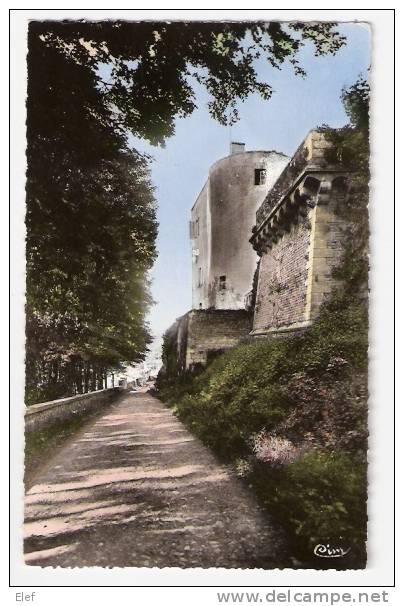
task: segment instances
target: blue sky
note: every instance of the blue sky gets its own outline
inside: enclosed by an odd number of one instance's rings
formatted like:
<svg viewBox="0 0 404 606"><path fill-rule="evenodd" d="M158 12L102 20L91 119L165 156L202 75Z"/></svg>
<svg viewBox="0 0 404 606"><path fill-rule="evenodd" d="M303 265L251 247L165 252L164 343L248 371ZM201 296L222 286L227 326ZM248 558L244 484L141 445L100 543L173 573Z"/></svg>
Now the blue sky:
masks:
<svg viewBox="0 0 404 606"><path fill-rule="evenodd" d="M188 232L189 212L206 179L210 165L228 154L230 139L245 142L247 150L275 150L292 155L309 130L324 123L334 127L343 126L348 120L340 100L341 89L354 83L360 73L365 74L370 64L370 30L364 24L344 24L337 28L347 36L347 45L333 57L314 57L313 47L309 45L300 52L300 62L307 72L305 80L295 76L289 65L278 71L263 60L257 61L257 69L260 79L269 83L275 89L272 98L265 102L257 95L252 96L243 104L239 105L240 121L230 128L221 126L211 118L206 107L207 95L201 87L197 88L197 110L189 117L177 121L175 135L167 141L165 148L156 148L139 139L131 137L130 141L137 150L149 152L154 159L151 165L152 180L156 188L158 207L159 234L157 243L158 259L151 273L153 298L156 302L151 311L149 321L154 335L160 335L179 316L191 309L191 259Z"/></svg>

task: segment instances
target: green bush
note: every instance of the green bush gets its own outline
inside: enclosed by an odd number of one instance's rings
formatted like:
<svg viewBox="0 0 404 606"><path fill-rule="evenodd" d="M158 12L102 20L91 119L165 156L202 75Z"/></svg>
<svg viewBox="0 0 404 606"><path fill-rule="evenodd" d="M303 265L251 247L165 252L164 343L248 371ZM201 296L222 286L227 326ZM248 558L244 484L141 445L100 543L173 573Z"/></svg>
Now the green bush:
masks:
<svg viewBox="0 0 404 606"><path fill-rule="evenodd" d="M367 396L366 381L367 353L367 315L363 305L354 301L350 303L336 297L322 311L313 326L302 335L286 339L258 340L243 343L220 356L196 375L188 374L160 387L158 394L163 400L176 407L176 413L202 440L222 456L230 460L248 453L250 435L263 429L275 432L298 442L306 441L310 434L319 446L342 450L365 457L366 453Z"/></svg>
<svg viewBox="0 0 404 606"><path fill-rule="evenodd" d="M181 393L178 386L167 390L161 394L175 405L179 417L205 442L225 458L230 459L246 452L250 435L264 427L274 427L287 413L288 403L282 388L275 380L279 360L284 354L286 343L274 342L246 343L226 353L215 361L202 373L196 378L191 388L187 387L187 393L176 399Z"/></svg>
<svg viewBox="0 0 404 606"><path fill-rule="evenodd" d="M313 549L318 544L328 544L350 549L349 558L342 558L337 564L347 566L355 564L363 566L366 560L365 544L367 515L366 510L366 498L367 488L366 465L356 461L342 454L312 451L289 465L276 469L264 464L256 464L249 478L261 500L269 510L289 531L299 555L306 559L314 558Z"/></svg>

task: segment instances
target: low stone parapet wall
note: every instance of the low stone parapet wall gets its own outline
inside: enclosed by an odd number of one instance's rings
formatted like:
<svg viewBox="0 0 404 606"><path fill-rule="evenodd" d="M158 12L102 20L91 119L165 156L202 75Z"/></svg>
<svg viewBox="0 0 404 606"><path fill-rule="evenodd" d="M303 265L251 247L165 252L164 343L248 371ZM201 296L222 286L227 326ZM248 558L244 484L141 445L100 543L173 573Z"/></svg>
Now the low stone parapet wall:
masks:
<svg viewBox="0 0 404 606"><path fill-rule="evenodd" d="M193 310L188 313L187 346L186 351L186 368L192 368L197 364L205 365L218 354L237 345L243 339L248 338L251 327L251 317L244 309L228 310L223 310L213 309L211 310Z"/></svg>
<svg viewBox="0 0 404 606"><path fill-rule="evenodd" d="M25 413L25 430L27 433L44 429L61 421L69 420L76 415L94 411L103 407L115 399L121 391L119 387L96 391L38 404L27 407Z"/></svg>

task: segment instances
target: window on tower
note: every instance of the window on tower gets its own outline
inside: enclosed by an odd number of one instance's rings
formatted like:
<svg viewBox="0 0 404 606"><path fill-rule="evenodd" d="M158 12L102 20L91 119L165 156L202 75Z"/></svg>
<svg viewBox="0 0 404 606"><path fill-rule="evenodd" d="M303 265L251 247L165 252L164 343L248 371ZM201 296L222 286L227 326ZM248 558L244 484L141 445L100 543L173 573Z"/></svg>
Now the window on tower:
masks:
<svg viewBox="0 0 404 606"><path fill-rule="evenodd" d="M190 221L189 224L189 229L190 239L194 239L198 237L199 237L199 217L194 221Z"/></svg>
<svg viewBox="0 0 404 606"><path fill-rule="evenodd" d="M266 180L266 169L264 168L256 168L255 171L254 176L255 174L255 185L261 185L265 184Z"/></svg>

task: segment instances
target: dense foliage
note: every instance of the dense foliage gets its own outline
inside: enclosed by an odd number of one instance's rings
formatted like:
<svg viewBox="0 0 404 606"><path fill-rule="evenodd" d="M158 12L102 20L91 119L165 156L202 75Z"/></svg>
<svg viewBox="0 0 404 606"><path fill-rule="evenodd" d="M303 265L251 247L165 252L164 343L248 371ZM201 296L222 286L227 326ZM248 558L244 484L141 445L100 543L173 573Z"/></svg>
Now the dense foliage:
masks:
<svg viewBox="0 0 404 606"><path fill-rule="evenodd" d="M244 100L255 91L267 100L274 92L269 82L259 82L256 71L255 60L264 56L272 67L279 69L284 62L290 62L296 74L304 76L305 72L299 62L299 51L307 42L313 45L316 56L336 53L345 43L345 37L335 31L335 23L225 22L151 22L107 21L101 22L63 21L31 24L31 32L41 40L43 48L56 49L66 58L86 71L97 83L97 99L88 99L98 110L100 97L104 109L108 111L114 127L130 131L155 143L161 143L174 133L175 118L189 116L196 107L194 86L197 82L206 88L211 97L208 106L212 116L223 124L234 122L238 117L236 103L238 99Z"/></svg>
<svg viewBox="0 0 404 606"><path fill-rule="evenodd" d="M149 181L147 159L128 147L129 131L158 145L174 133L175 118L189 115L195 108L194 82L204 85L211 95L209 109L213 117L226 124L237 119L236 101L258 91L266 100L273 93L270 84L259 82L254 67L255 58L264 54L275 69L288 59L298 74L304 75L296 54L304 43L312 42L317 55L336 52L345 43L332 24L230 23L167 23L110 21L98 22L74 21L31 21L29 26L28 47L27 146L27 302L26 397L27 403L98 388L105 384L106 371L143 359L150 338L145 318L150 299L146 275L155 257L156 220L152 186Z"/></svg>
<svg viewBox="0 0 404 606"><path fill-rule="evenodd" d="M355 171L344 202L338 210L347 221L344 257L335 271L341 283L323 305L313 325L302 334L287 338L246 342L225 353L196 375L186 375L177 380L160 378L159 395L176 408L177 414L199 437L222 457L234 463L240 474L244 475L276 519L281 520L294 538L294 547L304 562L318 566L318 561L311 560L314 545L328 542L350 548L349 556L338 561L341 566L357 567L365 564L366 509L368 314L367 303L368 247L368 121L360 114L367 111L368 87L364 81L343 92L342 98L353 123L339 131L326 130L333 144L331 161L342 163ZM358 91L363 101L358 103Z"/></svg>
<svg viewBox="0 0 404 606"><path fill-rule="evenodd" d="M147 288L147 273L155 257L154 243L156 235L155 205L146 160L128 148L124 137L112 129L105 112L96 114L94 108L99 94L89 72L51 47L47 47L31 28L29 43L29 71L27 135L27 300L26 305L27 319L26 382L28 403L103 387L107 369L114 369L124 362L141 361L150 338L144 320L150 298Z"/></svg>
<svg viewBox="0 0 404 606"><path fill-rule="evenodd" d="M358 453L356 429L359 431L359 443L366 434L366 389L363 378L367 363L367 327L366 312L355 302L343 304L339 298L337 303L331 301L311 328L302 335L289 339L246 342L222 355L197 376L189 375L167 387L170 400L178 405L182 418L197 429L204 441L228 457L249 451L248 437L263 427L271 430L282 427L282 434L294 440L314 440L317 444ZM351 402L358 402L351 408Z"/></svg>

